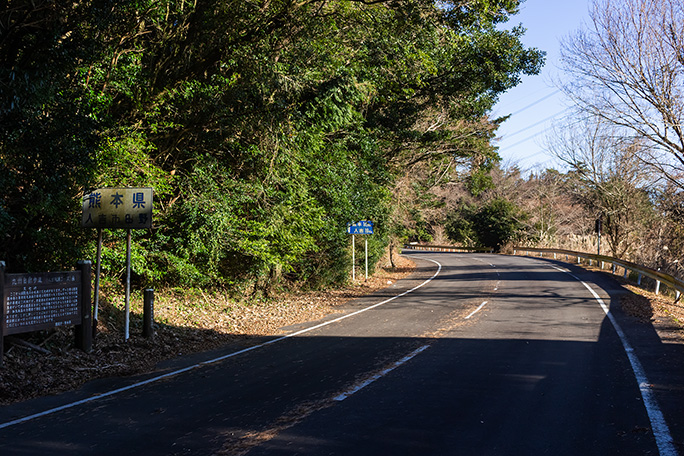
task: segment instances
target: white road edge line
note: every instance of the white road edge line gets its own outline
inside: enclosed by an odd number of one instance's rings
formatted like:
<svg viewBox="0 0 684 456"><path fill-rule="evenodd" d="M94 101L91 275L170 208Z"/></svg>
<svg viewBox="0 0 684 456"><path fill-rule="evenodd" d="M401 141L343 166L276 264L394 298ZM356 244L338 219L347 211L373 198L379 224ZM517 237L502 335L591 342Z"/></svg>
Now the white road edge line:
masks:
<svg viewBox="0 0 684 456"><path fill-rule="evenodd" d="M197 368L215 363L288 339L320 328L335 323L378 307L388 303L406 295L422 287L432 281L441 272L442 266L439 262L426 258L420 258L436 264L438 268L434 275L415 287L400 294L387 299L381 302L329 321L247 348L203 362L145 380L120 388L93 396L44 411L0 424L0 429L23 423L61 411L94 401L108 397L143 386L178 375Z"/></svg>
<svg viewBox="0 0 684 456"><path fill-rule="evenodd" d="M403 358L395 362L394 364L355 386L343 393L333 398L334 401L342 401L379 379L398 367L404 364L431 346L428 344L423 346L422 346L417 349Z"/></svg>
<svg viewBox="0 0 684 456"><path fill-rule="evenodd" d="M488 301L484 301L481 305L465 318L465 319L469 319L473 316L479 311L486 305Z"/></svg>
<svg viewBox="0 0 684 456"><path fill-rule="evenodd" d="M587 288L599 304L614 328L619 337L630 363L641 393L642 399L648 415L659 452L660 456L676 456L679 454L673 444L673 440L670 433L669 428L659 407L643 367L635 354L634 350L620 326L608 307L592 287L570 272L555 266L550 266L559 271L566 273L578 281Z"/></svg>

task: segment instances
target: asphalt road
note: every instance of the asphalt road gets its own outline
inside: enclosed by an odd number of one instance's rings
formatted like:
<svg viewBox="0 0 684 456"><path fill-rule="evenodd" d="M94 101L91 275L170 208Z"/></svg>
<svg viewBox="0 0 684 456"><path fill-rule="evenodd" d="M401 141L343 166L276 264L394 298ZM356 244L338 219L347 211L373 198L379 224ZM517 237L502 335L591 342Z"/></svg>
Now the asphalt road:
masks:
<svg viewBox="0 0 684 456"><path fill-rule="evenodd" d="M75 392L0 408L0 455L64 454L73 455L296 455L677 455L684 437L684 355L681 345L664 343L650 326L623 316L615 304L621 288L605 275L586 272L571 265L529 258L493 255L411 252L419 267L413 276L374 296L353 302L345 312L317 323L288 328L287 337L255 339L215 352L178 360L147 376L94 382ZM609 318L600 303L611 309Z"/></svg>

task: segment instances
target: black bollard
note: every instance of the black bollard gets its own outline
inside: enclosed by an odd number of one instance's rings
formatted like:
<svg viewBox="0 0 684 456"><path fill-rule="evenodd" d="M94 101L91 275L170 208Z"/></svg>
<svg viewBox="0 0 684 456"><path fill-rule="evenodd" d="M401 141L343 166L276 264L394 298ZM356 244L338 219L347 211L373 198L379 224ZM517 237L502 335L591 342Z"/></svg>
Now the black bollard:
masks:
<svg viewBox="0 0 684 456"><path fill-rule="evenodd" d="M143 329L142 333L143 337L147 338L151 338L154 334L154 289L144 289L143 323Z"/></svg>

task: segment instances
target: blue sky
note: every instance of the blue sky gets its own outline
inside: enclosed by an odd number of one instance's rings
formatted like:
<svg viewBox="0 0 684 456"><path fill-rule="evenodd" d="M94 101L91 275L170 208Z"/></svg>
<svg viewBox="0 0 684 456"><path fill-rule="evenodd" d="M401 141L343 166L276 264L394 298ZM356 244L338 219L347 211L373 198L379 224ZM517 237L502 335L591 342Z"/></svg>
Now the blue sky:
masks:
<svg viewBox="0 0 684 456"><path fill-rule="evenodd" d="M539 168L560 167L556 159L545 150L544 144L546 133L553 123L561 118L569 105L565 98L554 85L555 78L564 78L559 69L560 41L589 21L589 8L590 0L527 0L522 3L520 14L512 17L505 25L507 29L521 23L527 30L521 41L528 47L535 47L547 52L546 63L541 73L536 76L524 76L520 84L501 96L493 112L493 118L513 114L498 130L498 144L503 167L514 163L524 170Z"/></svg>

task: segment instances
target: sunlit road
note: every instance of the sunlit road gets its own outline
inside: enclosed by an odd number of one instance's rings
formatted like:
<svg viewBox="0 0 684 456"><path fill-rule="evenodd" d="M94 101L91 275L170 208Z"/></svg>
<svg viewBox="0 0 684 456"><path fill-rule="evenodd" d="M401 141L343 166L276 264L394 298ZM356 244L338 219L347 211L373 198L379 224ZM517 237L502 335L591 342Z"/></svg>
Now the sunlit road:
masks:
<svg viewBox="0 0 684 456"><path fill-rule="evenodd" d="M611 279L560 263L528 258L493 255L411 252L419 268L413 276L375 296L356 301L342 313L319 322L285 330L291 337L261 339L254 349L243 351L248 342L197 358L185 360L149 376L94 383L77 392L0 409L0 455L41 454L262 455L676 455L682 448L684 354L680 345L662 343L649 325L632 322L616 309L619 288ZM610 308L623 336L623 341L600 304ZM154 381L155 377L185 366L189 370ZM650 382L639 389L639 374ZM119 392L111 392L127 385L132 388Z"/></svg>

